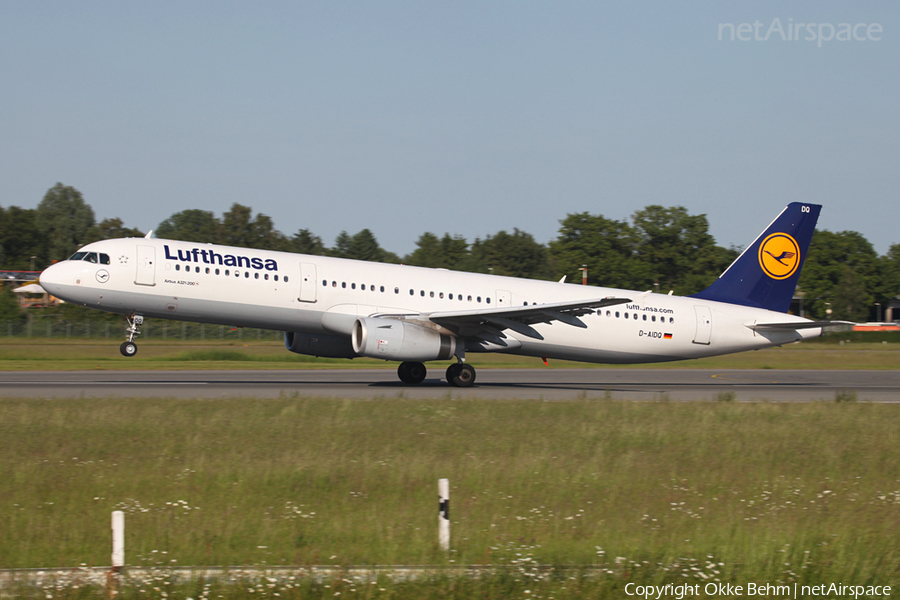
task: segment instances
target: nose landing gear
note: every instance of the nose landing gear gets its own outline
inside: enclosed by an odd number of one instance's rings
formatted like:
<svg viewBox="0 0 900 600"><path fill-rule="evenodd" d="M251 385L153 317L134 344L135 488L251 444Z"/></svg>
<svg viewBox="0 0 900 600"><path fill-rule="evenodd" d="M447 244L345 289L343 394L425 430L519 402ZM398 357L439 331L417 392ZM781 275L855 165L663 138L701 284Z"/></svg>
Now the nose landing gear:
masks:
<svg viewBox="0 0 900 600"><path fill-rule="evenodd" d="M133 314L127 318L129 327L125 330L129 335L128 340L120 345L120 353L126 357L133 357L137 352L137 346L134 342L134 337L140 334L140 328L143 323L143 315Z"/></svg>

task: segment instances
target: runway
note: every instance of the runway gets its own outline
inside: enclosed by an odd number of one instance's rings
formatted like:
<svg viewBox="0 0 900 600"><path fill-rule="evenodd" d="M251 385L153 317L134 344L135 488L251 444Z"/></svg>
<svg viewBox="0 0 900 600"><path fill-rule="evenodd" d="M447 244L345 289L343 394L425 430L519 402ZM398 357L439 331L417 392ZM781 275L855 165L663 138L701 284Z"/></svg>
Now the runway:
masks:
<svg viewBox="0 0 900 600"><path fill-rule="evenodd" d="M479 370L475 386L464 389L451 387L442 380L443 371L431 370L426 381L417 386L401 384L393 370L337 369L333 370L223 371L59 371L0 372L0 397L58 398L155 397L199 398L252 397L270 398L288 396L364 399L387 397L434 399L462 398L555 400L609 398L627 400L709 401L732 397L737 401L833 401L838 394L855 396L859 401L900 402L900 371L824 371L646 369L483 369Z"/></svg>

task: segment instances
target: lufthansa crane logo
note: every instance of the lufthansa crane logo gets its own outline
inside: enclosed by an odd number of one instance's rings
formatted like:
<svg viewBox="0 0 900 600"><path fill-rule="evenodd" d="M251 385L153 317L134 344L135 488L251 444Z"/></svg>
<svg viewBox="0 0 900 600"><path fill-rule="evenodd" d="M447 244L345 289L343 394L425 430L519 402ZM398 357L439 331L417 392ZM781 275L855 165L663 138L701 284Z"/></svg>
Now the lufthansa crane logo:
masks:
<svg viewBox="0 0 900 600"><path fill-rule="evenodd" d="M763 270L769 277L779 280L787 279L795 273L800 263L800 256L799 247L794 238L785 233L773 233L764 239L760 245L759 254L759 262Z"/></svg>

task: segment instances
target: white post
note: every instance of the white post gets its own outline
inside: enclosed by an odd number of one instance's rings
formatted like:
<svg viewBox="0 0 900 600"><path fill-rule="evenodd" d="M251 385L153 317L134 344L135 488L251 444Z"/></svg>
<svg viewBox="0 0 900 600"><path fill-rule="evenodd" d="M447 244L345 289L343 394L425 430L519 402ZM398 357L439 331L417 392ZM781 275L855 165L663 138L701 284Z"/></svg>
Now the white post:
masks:
<svg viewBox="0 0 900 600"><path fill-rule="evenodd" d="M124 515L123 511L112 511L112 548L111 563L113 571L119 571L124 565L125 556L124 543Z"/></svg>
<svg viewBox="0 0 900 600"><path fill-rule="evenodd" d="M449 479L439 479L438 485L439 493L439 544L442 550L449 550L450 544L449 498Z"/></svg>

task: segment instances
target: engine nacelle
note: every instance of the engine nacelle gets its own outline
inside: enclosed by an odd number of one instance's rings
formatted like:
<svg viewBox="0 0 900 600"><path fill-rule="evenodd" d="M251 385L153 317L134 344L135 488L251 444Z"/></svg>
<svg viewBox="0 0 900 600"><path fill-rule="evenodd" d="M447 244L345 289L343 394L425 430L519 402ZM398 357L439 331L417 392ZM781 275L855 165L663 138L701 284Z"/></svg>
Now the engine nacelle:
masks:
<svg viewBox="0 0 900 600"><path fill-rule="evenodd" d="M352 348L357 354L368 357L390 360L423 362L433 360L443 360L454 356L456 349L456 338L431 329L396 319L364 317L355 322L351 338Z"/></svg>
<svg viewBox="0 0 900 600"><path fill-rule="evenodd" d="M295 332L285 332L285 345L288 350L295 353L319 357L338 358L354 358L358 356L352 347L348 337L323 334L310 334Z"/></svg>

